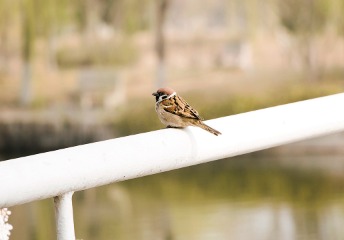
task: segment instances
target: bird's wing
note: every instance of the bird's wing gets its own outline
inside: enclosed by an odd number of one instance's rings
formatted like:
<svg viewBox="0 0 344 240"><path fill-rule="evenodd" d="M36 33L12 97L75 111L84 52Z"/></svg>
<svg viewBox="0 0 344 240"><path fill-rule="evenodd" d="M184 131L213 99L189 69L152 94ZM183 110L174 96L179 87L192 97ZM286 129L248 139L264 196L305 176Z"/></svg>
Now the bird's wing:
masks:
<svg viewBox="0 0 344 240"><path fill-rule="evenodd" d="M194 119L203 120L202 118L197 111L190 106L184 99L176 95L171 98L165 100L160 103L164 105L163 106L165 111L179 116L181 117L190 118Z"/></svg>

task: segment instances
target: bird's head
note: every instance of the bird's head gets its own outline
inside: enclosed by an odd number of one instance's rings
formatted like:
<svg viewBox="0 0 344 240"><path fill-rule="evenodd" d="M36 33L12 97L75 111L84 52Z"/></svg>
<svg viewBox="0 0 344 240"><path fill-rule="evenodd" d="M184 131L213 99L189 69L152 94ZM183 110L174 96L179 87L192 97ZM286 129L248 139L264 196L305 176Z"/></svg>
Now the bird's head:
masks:
<svg viewBox="0 0 344 240"><path fill-rule="evenodd" d="M176 93L172 88L166 87L164 88L159 88L156 93L155 91L152 95L155 96L156 100L156 102L159 102L168 98L171 97L171 96L176 94Z"/></svg>

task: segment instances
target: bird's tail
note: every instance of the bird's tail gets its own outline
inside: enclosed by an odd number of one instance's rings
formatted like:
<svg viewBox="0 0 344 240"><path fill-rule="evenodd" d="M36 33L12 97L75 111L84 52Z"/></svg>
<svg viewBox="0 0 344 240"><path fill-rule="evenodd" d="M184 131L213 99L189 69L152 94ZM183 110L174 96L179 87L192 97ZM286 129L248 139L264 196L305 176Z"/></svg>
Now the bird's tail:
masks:
<svg viewBox="0 0 344 240"><path fill-rule="evenodd" d="M200 121L199 121L197 125L195 125L217 136L222 134L221 133L221 132L218 131L214 129Z"/></svg>

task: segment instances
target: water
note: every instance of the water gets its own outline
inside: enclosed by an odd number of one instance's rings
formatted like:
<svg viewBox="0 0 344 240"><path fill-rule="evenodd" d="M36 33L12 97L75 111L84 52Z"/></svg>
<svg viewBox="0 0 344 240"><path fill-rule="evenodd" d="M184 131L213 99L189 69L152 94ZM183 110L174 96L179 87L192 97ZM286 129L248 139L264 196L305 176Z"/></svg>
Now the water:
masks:
<svg viewBox="0 0 344 240"><path fill-rule="evenodd" d="M130 240L134 239L151 240L187 240L191 239L210 240L234 239L239 240L254 240L332 239L344 239L344 180L340 171L332 171L325 168L313 166L314 162L331 162L344 160L340 157L320 156L315 159L311 156L301 158L295 157L286 157L282 158L253 154L242 157L238 157L132 180L76 193L73 198L76 234L77 239L90 240L107 240L111 239ZM56 239L55 234L54 210L52 199L12 207L10 222L14 227L11 239L31 240ZM297 165L283 164L287 162L303 162L302 168ZM309 162L309 166L304 165Z"/></svg>

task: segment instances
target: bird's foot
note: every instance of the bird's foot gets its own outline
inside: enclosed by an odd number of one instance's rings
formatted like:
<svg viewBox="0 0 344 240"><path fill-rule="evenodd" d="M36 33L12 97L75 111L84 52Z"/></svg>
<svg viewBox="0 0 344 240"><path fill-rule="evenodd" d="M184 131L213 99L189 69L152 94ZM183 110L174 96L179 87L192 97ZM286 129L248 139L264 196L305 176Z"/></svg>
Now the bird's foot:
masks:
<svg viewBox="0 0 344 240"><path fill-rule="evenodd" d="M169 125L165 127L168 128L173 128L180 129L182 127L178 127Z"/></svg>

